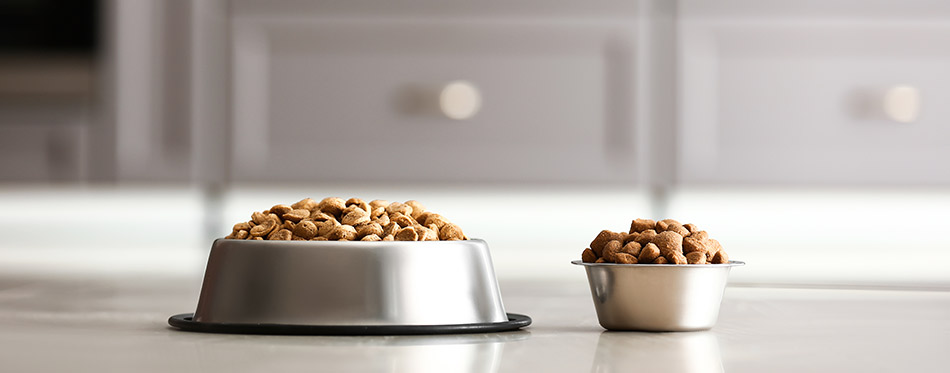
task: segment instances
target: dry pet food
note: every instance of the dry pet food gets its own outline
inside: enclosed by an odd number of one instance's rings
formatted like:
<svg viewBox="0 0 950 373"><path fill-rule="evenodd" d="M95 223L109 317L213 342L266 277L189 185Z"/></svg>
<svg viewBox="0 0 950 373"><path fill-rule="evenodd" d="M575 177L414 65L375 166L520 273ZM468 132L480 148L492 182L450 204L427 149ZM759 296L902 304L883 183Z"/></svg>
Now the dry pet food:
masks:
<svg viewBox="0 0 950 373"><path fill-rule="evenodd" d="M629 231L626 233L603 230L594 238L589 247L582 252L581 257L584 263L659 264L722 264L730 262L728 256L718 241L710 238L707 232L700 230L695 224L682 224L672 218L658 221L647 219L636 219L631 222Z"/></svg>
<svg viewBox="0 0 950 373"><path fill-rule="evenodd" d="M291 205L278 204L267 210L253 213L249 221L235 224L227 239L258 240L355 241L409 241L468 240L461 228L438 214L426 210L424 206L417 201L411 200L404 203L375 200L368 203L358 198L343 199L330 196L318 202L308 197Z"/></svg>

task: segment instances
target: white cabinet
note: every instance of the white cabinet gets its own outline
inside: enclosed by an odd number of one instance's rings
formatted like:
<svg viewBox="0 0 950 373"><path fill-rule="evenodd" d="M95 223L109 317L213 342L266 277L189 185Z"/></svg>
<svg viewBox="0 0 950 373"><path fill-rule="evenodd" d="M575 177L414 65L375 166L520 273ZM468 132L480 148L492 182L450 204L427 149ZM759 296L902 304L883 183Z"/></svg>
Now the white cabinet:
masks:
<svg viewBox="0 0 950 373"><path fill-rule="evenodd" d="M679 111L677 179L686 184L928 185L950 183L950 106L944 104L950 100L950 3L930 1L889 2L809 1L800 2L698 1L681 1L678 20L679 46ZM919 94L916 101L907 95L886 100L888 90L900 85L912 86Z"/></svg>
<svg viewBox="0 0 950 373"><path fill-rule="evenodd" d="M232 3L232 111L231 178L236 181L562 181L637 181L639 155L635 110L637 26L635 2L598 2L587 4L494 4L466 10L466 5L443 6L441 2L417 1L383 2L357 2L331 5L288 1L263 3L240 1ZM470 83L481 102L469 119L451 119L440 106L439 93L448 83L460 80ZM460 105L474 104L463 99Z"/></svg>

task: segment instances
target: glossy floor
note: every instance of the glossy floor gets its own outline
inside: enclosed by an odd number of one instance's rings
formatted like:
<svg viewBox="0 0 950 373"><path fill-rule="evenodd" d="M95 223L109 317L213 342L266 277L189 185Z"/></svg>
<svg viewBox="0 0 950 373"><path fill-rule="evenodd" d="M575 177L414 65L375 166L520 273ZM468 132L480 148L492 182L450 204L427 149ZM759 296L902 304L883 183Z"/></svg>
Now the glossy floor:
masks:
<svg viewBox="0 0 950 373"><path fill-rule="evenodd" d="M607 332L598 326L585 280L567 283L505 282L501 284L507 311L532 315L535 324L521 332L439 336L373 337L253 336L179 332L166 326L168 315L193 311L201 280L196 278L65 278L0 277L0 361L5 372L49 371L196 372L230 371L549 372L680 371L684 372L913 371L947 372L950 347L950 293L934 291L727 288L718 325L708 332L666 333Z"/></svg>

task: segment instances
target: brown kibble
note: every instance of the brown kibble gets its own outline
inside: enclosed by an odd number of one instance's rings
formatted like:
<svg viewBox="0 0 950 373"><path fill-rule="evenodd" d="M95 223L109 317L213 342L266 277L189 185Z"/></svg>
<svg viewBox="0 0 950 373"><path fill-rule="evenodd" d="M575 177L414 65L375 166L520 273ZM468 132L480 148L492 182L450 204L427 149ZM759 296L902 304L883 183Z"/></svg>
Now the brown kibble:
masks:
<svg viewBox="0 0 950 373"><path fill-rule="evenodd" d="M328 220L323 222L314 222L317 227L318 231L317 235L325 237L328 236L336 227L340 225L336 220Z"/></svg>
<svg viewBox="0 0 950 373"><path fill-rule="evenodd" d="M328 239L326 237L318 236L313 238L312 237L311 241L327 241Z"/></svg>
<svg viewBox="0 0 950 373"><path fill-rule="evenodd" d="M451 223L447 223L440 228L439 233L439 238L442 240L448 240L452 241L457 240L465 240L467 239L459 226Z"/></svg>
<svg viewBox="0 0 950 373"><path fill-rule="evenodd" d="M277 204L279 205L274 205L268 212L273 213L279 216L281 216L293 210L295 210L290 206L282 204Z"/></svg>
<svg viewBox="0 0 950 373"><path fill-rule="evenodd" d="M695 232L699 231L699 229L696 225L691 223L688 223L683 225L690 233L691 234Z"/></svg>
<svg viewBox="0 0 950 373"><path fill-rule="evenodd" d="M394 222L391 222L391 223L385 226L383 226L383 237L390 235L395 235L397 231L401 228L399 225Z"/></svg>
<svg viewBox="0 0 950 373"><path fill-rule="evenodd" d="M401 213L394 213L396 214L390 213L390 221L398 224L402 227L409 227L417 224L417 222L409 216Z"/></svg>
<svg viewBox="0 0 950 373"><path fill-rule="evenodd" d="M363 200L358 198L353 197L355 198L351 198L345 202L345 206L347 207L356 206L363 210L368 212L371 209L369 204Z"/></svg>
<svg viewBox="0 0 950 373"><path fill-rule="evenodd" d="M369 203L370 207L374 210L381 207L385 209L390 203L389 201L377 199L370 202Z"/></svg>
<svg viewBox="0 0 950 373"><path fill-rule="evenodd" d="M613 232L606 230L602 230L589 245L592 250L600 257L603 257L603 251L606 244L611 240L613 236Z"/></svg>
<svg viewBox="0 0 950 373"><path fill-rule="evenodd" d="M412 214L412 207L408 205L398 202L394 202L386 207L386 212L392 216L392 215L396 213L400 213L404 215L411 216Z"/></svg>
<svg viewBox="0 0 950 373"><path fill-rule="evenodd" d="M671 224L667 227L666 231L670 231L675 232L682 236L683 237L690 235L690 231L688 229L681 225L677 224Z"/></svg>
<svg viewBox="0 0 950 373"><path fill-rule="evenodd" d="M687 264L687 260L686 256L679 252L675 252L665 258L669 261L669 263L681 265L682 264Z"/></svg>
<svg viewBox="0 0 950 373"><path fill-rule="evenodd" d="M595 263L604 263L607 262L603 259L605 258L599 258L597 259L596 259Z"/></svg>
<svg viewBox="0 0 950 373"><path fill-rule="evenodd" d="M289 206L293 209L298 209L315 210L319 204L317 202L310 198L305 198Z"/></svg>
<svg viewBox="0 0 950 373"><path fill-rule="evenodd" d="M322 200L317 206L320 211L338 218L341 217L342 212L346 207L345 202L342 198L334 197L329 197Z"/></svg>
<svg viewBox="0 0 950 373"><path fill-rule="evenodd" d="M306 239L310 239L314 237L318 234L318 229L315 223L309 220L305 220L296 225L293 230L293 234L302 238Z"/></svg>
<svg viewBox="0 0 950 373"><path fill-rule="evenodd" d="M395 237L396 241L417 241L419 238L418 234L412 226L408 227L402 228L396 232Z"/></svg>
<svg viewBox="0 0 950 373"><path fill-rule="evenodd" d="M247 230L251 229L252 225L248 222L240 222L242 223L238 223L233 226L233 231L236 232L242 230Z"/></svg>
<svg viewBox="0 0 950 373"><path fill-rule="evenodd" d="M616 263L615 255L621 251L622 245L620 241L612 240L605 244L602 254L602 257L607 261Z"/></svg>
<svg viewBox="0 0 950 373"><path fill-rule="evenodd" d="M725 251L720 249L716 253L713 257L712 259L712 263L715 264L724 264L729 263L729 258Z"/></svg>
<svg viewBox="0 0 950 373"><path fill-rule="evenodd" d="M425 211L425 207L419 202L415 200L410 200L403 203L411 207L411 211L410 216L417 220L419 215L423 214Z"/></svg>
<svg viewBox="0 0 950 373"><path fill-rule="evenodd" d="M426 225L431 225L433 224L437 226L441 229L444 225L450 222L442 216L434 213L430 213L424 216L426 219L422 223Z"/></svg>
<svg viewBox="0 0 950 373"><path fill-rule="evenodd" d="M375 235L380 238L383 234L383 230L381 226L377 223L373 222L368 222L355 227L357 230L357 237L364 237L370 235Z"/></svg>
<svg viewBox="0 0 950 373"><path fill-rule="evenodd" d="M636 264L638 263L638 259L634 256L626 253L621 252L616 254L615 255L615 263L626 264Z"/></svg>
<svg viewBox="0 0 950 373"><path fill-rule="evenodd" d="M674 219L664 219L656 222L656 227L655 229L657 233L661 233L662 232L667 231L670 225L679 225L679 226L683 225L676 220Z"/></svg>
<svg viewBox="0 0 950 373"><path fill-rule="evenodd" d="M253 240L263 240L263 238L261 237L253 237L249 239Z"/></svg>
<svg viewBox="0 0 950 373"><path fill-rule="evenodd" d="M706 264L706 256L704 251L694 251L686 254L686 259L689 264Z"/></svg>
<svg viewBox="0 0 950 373"><path fill-rule="evenodd" d="M656 222L650 219L636 219L631 222L629 233L636 233L641 232L647 230L654 230Z"/></svg>
<svg viewBox="0 0 950 373"><path fill-rule="evenodd" d="M641 246L644 246L651 242L656 237L657 233L654 230L651 229L640 232L635 241L641 244ZM643 263L642 259L640 262Z"/></svg>
<svg viewBox="0 0 950 373"><path fill-rule="evenodd" d="M658 256L653 262L653 264L669 264L669 261L664 257L662 256Z"/></svg>
<svg viewBox="0 0 950 373"><path fill-rule="evenodd" d="M706 248L707 262L711 261L714 257L716 253L722 251L722 247L718 240L712 239L708 239L706 242Z"/></svg>
<svg viewBox="0 0 950 373"><path fill-rule="evenodd" d="M355 228L349 225L338 225L327 235L327 239L329 240L350 241L355 239L357 234Z"/></svg>
<svg viewBox="0 0 950 373"><path fill-rule="evenodd" d="M665 231L658 234L652 241L659 249L662 256L670 258L674 255L673 253L683 254L682 242L684 238L679 234L672 231Z"/></svg>
<svg viewBox="0 0 950 373"><path fill-rule="evenodd" d="M235 235L233 238L236 239L245 239L249 237L249 232L246 230L239 230Z"/></svg>
<svg viewBox="0 0 950 373"><path fill-rule="evenodd" d="M647 243L641 250L638 260L639 263L651 263L660 256L660 251L656 244L651 243Z"/></svg>
<svg viewBox="0 0 950 373"><path fill-rule="evenodd" d="M635 233L629 233L625 235L622 241L625 245L630 242L634 242L639 237L639 233L637 232L633 232Z"/></svg>
<svg viewBox="0 0 950 373"><path fill-rule="evenodd" d="M395 239L394 235L385 235L382 240L385 241L394 241Z"/></svg>
<svg viewBox="0 0 950 373"><path fill-rule="evenodd" d="M281 230L277 230L270 234L267 238L269 240L291 240L292 236L292 232L290 230L284 229L279 229Z"/></svg>
<svg viewBox="0 0 950 373"><path fill-rule="evenodd" d="M310 217L311 213L309 210L303 209L296 209L282 215L284 219L293 221L294 222L298 222L303 219Z"/></svg>
<svg viewBox="0 0 950 373"><path fill-rule="evenodd" d="M278 225L275 221L271 220L265 220L263 223L255 226L249 231L249 234L254 237L262 237L267 235L271 233L274 229L278 227Z"/></svg>
<svg viewBox="0 0 950 373"><path fill-rule="evenodd" d="M369 215L366 211L359 208L354 205L354 209L350 210L351 211L345 213L342 218L341 223L345 225L350 225L354 226L364 222L369 222L370 220Z"/></svg>
<svg viewBox="0 0 950 373"><path fill-rule="evenodd" d="M709 241L709 236L707 232L705 231L696 231L691 233L689 237L699 240L705 243L708 239Z"/></svg>
<svg viewBox="0 0 950 373"><path fill-rule="evenodd" d="M363 241L380 241L382 240L379 236L375 234L370 234L372 235L367 235L361 238L360 240Z"/></svg>
<svg viewBox="0 0 950 373"><path fill-rule="evenodd" d="M598 259L596 254L590 248L586 248L582 253L581 257L583 262L586 263L592 263L596 261Z"/></svg>
<svg viewBox="0 0 950 373"><path fill-rule="evenodd" d="M641 245L634 241L632 241L627 243L621 248L621 252L623 252L631 255L635 257L639 256L639 254L641 250Z"/></svg>
<svg viewBox="0 0 950 373"><path fill-rule="evenodd" d="M267 215L266 213L258 212L253 212L251 218L252 216L252 221L255 225L259 225L264 223L267 219Z"/></svg>
<svg viewBox="0 0 950 373"><path fill-rule="evenodd" d="M705 255L706 251L707 251L705 242L702 241L696 237L691 236L683 238L683 252L686 254L693 252L701 252Z"/></svg>
<svg viewBox="0 0 950 373"><path fill-rule="evenodd" d="M296 241L307 241L308 239L303 238L296 235L293 235L291 239L291 240Z"/></svg>
<svg viewBox="0 0 950 373"><path fill-rule="evenodd" d="M315 222L322 222L330 220L337 220L334 216L324 213L323 212L319 210L315 210L315 211L311 213L309 219L314 221Z"/></svg>
<svg viewBox="0 0 950 373"><path fill-rule="evenodd" d="M283 222L280 228L283 229L287 229L291 231L293 231L294 228L296 224L293 221L287 220Z"/></svg>

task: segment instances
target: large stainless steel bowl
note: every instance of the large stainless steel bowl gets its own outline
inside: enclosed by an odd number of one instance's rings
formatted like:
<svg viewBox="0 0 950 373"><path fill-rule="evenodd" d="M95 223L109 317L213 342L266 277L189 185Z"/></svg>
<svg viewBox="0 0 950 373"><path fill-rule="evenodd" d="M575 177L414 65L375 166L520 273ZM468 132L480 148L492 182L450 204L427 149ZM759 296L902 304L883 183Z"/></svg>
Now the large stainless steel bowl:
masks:
<svg viewBox="0 0 950 373"><path fill-rule="evenodd" d="M717 321L720 305L730 269L746 263L731 260L728 264L709 264L695 265L587 263L573 260L572 264L585 266L599 322L607 330L682 331L706 330L713 327Z"/></svg>
<svg viewBox="0 0 950 373"><path fill-rule="evenodd" d="M213 243L196 311L192 321L204 324L264 324L342 326L392 326L481 324L508 322L487 245L483 240L403 242L399 241L359 242L309 241L256 241L220 239Z"/></svg>

